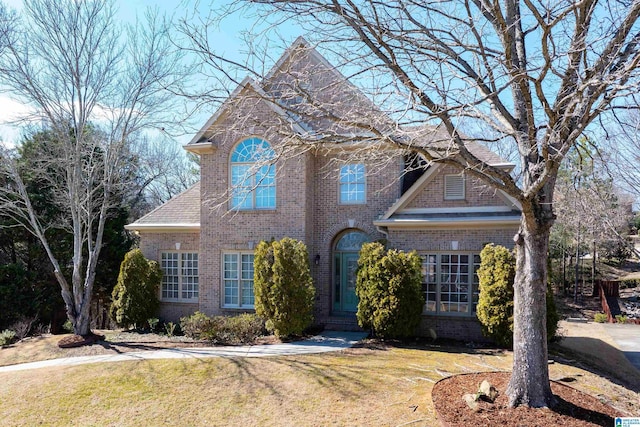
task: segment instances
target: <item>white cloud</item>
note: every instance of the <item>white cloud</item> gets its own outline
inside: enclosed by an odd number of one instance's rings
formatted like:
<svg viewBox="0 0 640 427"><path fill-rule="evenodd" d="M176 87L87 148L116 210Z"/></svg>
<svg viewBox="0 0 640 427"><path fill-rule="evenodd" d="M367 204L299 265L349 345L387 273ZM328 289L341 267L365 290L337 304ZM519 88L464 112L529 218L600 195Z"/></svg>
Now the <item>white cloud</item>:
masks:
<svg viewBox="0 0 640 427"><path fill-rule="evenodd" d="M20 117L25 115L29 110L27 106L8 97L0 94L0 140L10 145L17 143L21 136L22 126L15 123Z"/></svg>

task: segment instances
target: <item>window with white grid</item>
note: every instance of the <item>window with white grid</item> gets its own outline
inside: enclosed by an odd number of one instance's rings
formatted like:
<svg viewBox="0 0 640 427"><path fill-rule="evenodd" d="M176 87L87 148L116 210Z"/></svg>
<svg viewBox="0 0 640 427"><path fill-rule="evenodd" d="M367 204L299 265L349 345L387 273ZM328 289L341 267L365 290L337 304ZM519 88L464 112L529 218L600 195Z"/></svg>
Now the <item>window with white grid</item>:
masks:
<svg viewBox="0 0 640 427"><path fill-rule="evenodd" d="M222 276L223 298L223 307L232 308L254 308L254 254L246 252L227 252L223 254L223 272Z"/></svg>
<svg viewBox="0 0 640 427"><path fill-rule="evenodd" d="M479 254L465 253L433 253L422 255L423 260L422 264L423 280L422 290L425 296L425 313L439 313L455 315L473 315L476 310L479 289L478 278L476 272L479 267L480 259Z"/></svg>
<svg viewBox="0 0 640 427"><path fill-rule="evenodd" d="M230 169L231 193L230 208L236 210L276 209L276 194L275 165L269 163L275 158L275 154L269 143L259 138L253 137L240 142L234 149L230 158Z"/></svg>
<svg viewBox="0 0 640 427"><path fill-rule="evenodd" d="M197 299L199 295L198 263L198 253L181 253L182 271L182 288L182 299Z"/></svg>
<svg viewBox="0 0 640 427"><path fill-rule="evenodd" d="M339 180L340 186L340 198L339 200L341 204L362 204L366 202L366 181L365 168L364 164L349 164L341 167Z"/></svg>
<svg viewBox="0 0 640 427"><path fill-rule="evenodd" d="M199 295L198 253L184 252L161 252L161 258L160 265L163 275L161 289L161 300L168 301L186 301L191 302L197 300Z"/></svg>
<svg viewBox="0 0 640 427"><path fill-rule="evenodd" d="M163 274L161 289L161 299L165 300L168 299L178 299L179 295L179 253L161 253L161 267Z"/></svg>

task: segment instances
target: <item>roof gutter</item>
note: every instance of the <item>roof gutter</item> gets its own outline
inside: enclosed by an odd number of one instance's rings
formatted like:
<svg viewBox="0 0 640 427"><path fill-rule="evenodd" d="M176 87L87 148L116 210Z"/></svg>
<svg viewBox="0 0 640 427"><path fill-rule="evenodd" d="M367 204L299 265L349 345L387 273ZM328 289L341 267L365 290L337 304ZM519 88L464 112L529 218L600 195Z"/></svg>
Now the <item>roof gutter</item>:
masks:
<svg viewBox="0 0 640 427"><path fill-rule="evenodd" d="M200 231L200 223L176 223L172 224L152 223L131 223L133 224L128 224L123 227L127 230L149 232L179 232Z"/></svg>
<svg viewBox="0 0 640 427"><path fill-rule="evenodd" d="M514 217L486 218L472 218L450 219L446 218L428 219L389 219L377 220L372 223L377 227L384 227L388 229L419 229L466 228L490 228L500 226L516 226L520 224L521 216Z"/></svg>

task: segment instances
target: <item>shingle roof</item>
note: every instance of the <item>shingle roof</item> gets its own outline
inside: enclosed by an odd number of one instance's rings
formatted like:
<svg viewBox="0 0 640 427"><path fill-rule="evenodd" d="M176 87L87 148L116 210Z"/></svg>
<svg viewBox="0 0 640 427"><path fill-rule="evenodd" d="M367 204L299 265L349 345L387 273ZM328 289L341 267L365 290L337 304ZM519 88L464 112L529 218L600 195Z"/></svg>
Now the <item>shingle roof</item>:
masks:
<svg viewBox="0 0 640 427"><path fill-rule="evenodd" d="M200 223L200 181L193 185L193 186L169 200L133 223L124 227L131 230L139 230L155 228L188 229L194 229L199 227Z"/></svg>
<svg viewBox="0 0 640 427"><path fill-rule="evenodd" d="M453 143L449 134L446 130L443 125L434 126L428 125L408 127L402 129L402 137L411 141L417 146L433 149L434 153L440 152L442 157L449 151L453 152L457 151L457 146ZM512 163L502 158L497 154L485 146L471 138L463 134L461 134L467 149L476 157L481 161L494 166L500 165L505 166L509 165L514 166Z"/></svg>

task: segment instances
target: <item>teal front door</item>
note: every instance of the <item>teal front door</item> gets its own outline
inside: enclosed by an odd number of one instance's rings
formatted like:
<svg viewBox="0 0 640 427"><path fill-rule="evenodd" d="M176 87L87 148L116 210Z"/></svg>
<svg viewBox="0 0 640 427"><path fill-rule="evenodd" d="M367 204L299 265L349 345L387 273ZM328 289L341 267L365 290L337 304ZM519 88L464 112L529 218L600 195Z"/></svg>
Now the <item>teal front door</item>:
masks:
<svg viewBox="0 0 640 427"><path fill-rule="evenodd" d="M356 274L358 265L359 251L363 243L369 241L368 236L364 233L354 230L343 234L334 247L334 282L333 311L339 313L353 313L357 311L358 305L358 299L356 295Z"/></svg>
<svg viewBox="0 0 640 427"><path fill-rule="evenodd" d="M353 312L357 312L358 300L355 290L356 284L356 273L359 254L357 253L344 253L341 255L342 261L342 273L341 282L343 298L342 305L342 311Z"/></svg>

